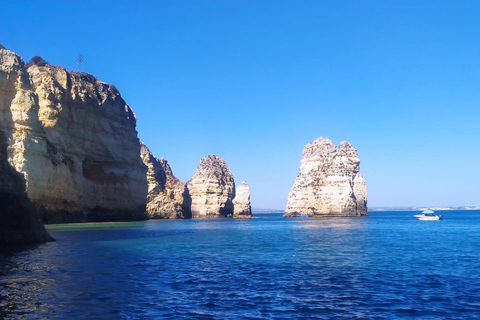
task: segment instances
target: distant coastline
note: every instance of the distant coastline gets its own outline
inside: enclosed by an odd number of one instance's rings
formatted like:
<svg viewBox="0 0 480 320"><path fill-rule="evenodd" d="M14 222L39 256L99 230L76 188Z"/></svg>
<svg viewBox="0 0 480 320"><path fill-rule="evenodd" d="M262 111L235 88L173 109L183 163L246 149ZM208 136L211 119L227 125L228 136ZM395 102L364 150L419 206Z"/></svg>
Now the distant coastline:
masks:
<svg viewBox="0 0 480 320"><path fill-rule="evenodd" d="M368 211L374 212L385 211L421 211L429 209L436 211L459 210L480 210L480 206L468 206L446 207L430 207L424 206L420 207L412 206L378 206L376 207L368 207ZM277 209L255 208L252 208L252 213L283 213L285 210Z"/></svg>
<svg viewBox="0 0 480 320"><path fill-rule="evenodd" d="M408 207L394 207L396 206L388 207L389 206L385 207L378 206L380 207L369 207L368 210L373 212L376 211L421 211L429 209L432 210L438 211L457 210L480 210L480 206L469 206L447 207L424 207L426 206L418 207L414 206Z"/></svg>
<svg viewBox="0 0 480 320"><path fill-rule="evenodd" d="M252 207L252 213L282 213L285 211L282 209L274 209L256 208Z"/></svg>

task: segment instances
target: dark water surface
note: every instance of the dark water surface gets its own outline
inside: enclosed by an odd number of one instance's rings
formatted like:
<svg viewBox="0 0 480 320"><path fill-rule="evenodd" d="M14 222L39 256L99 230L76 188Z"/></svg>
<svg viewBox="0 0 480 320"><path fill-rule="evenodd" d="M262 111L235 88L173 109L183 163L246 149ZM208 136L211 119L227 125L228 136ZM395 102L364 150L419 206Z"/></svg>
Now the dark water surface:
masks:
<svg viewBox="0 0 480 320"><path fill-rule="evenodd" d="M229 219L62 225L49 226L49 230L58 242L0 252L0 318L11 319L317 319L343 318L348 319L472 319L480 317L480 211L445 211L443 221L416 221L412 212L372 212L368 218L283 219L280 214L264 214L255 219L241 221Z"/></svg>

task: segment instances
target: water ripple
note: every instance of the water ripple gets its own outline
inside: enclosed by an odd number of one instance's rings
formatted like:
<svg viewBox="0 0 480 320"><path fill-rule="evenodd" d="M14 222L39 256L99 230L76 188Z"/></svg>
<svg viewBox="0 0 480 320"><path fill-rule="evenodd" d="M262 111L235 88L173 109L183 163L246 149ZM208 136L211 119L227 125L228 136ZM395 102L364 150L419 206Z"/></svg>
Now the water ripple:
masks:
<svg viewBox="0 0 480 320"><path fill-rule="evenodd" d="M480 284L480 269L478 248L480 244L480 212L449 212L439 224L418 224L409 213L390 213L374 214L364 219L282 219L279 215L245 221L226 219L208 221L153 221L117 224L99 224L55 226L51 230L58 242L0 251L0 318L7 319L239 319L384 319L403 318L426 319L478 319L480 304L477 297Z"/></svg>

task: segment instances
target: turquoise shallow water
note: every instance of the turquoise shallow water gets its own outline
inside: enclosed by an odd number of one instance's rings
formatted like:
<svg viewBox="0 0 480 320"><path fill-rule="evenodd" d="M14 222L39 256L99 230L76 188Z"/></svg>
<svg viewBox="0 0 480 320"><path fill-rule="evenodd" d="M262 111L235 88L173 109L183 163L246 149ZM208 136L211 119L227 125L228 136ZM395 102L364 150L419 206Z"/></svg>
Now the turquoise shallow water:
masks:
<svg viewBox="0 0 480 320"><path fill-rule="evenodd" d="M339 318L352 319L471 319L480 317L480 211L445 211L443 221L416 221L412 212L372 212L368 218L283 219L280 214L264 214L250 220L218 219L214 220L154 221L127 223L63 225L48 226L57 242L0 251L0 318L11 319L321 319Z"/></svg>

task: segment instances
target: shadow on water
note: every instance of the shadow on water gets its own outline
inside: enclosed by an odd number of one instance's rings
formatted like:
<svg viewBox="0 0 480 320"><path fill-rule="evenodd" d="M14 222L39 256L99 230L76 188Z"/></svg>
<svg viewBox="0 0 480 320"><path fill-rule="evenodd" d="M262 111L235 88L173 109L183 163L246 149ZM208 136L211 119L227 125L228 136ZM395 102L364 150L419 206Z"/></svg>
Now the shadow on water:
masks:
<svg viewBox="0 0 480 320"><path fill-rule="evenodd" d="M43 244L11 244L13 245L4 246L0 247L0 259L3 259L14 256L18 254L23 253L30 251L36 250ZM0 266L1 268L1 263Z"/></svg>
<svg viewBox="0 0 480 320"><path fill-rule="evenodd" d="M49 307L48 302L40 302L37 298L38 293L48 285L49 280L41 273L39 269L45 269L36 262L42 252L42 248L46 244L30 244L26 245L13 245L5 246L0 248L0 319L21 319L24 315L47 314L49 308L53 310L53 306Z"/></svg>

